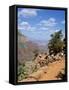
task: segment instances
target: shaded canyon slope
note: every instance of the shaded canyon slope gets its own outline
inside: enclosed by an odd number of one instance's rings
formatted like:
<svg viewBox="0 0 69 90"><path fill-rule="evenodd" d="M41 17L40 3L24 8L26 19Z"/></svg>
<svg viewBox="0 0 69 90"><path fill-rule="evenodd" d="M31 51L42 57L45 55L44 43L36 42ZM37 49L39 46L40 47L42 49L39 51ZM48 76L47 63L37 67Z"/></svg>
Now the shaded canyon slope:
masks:
<svg viewBox="0 0 69 90"><path fill-rule="evenodd" d="M22 64L22 63L26 61L33 60L34 58L34 52L37 51L38 47L39 46L35 43L31 41L25 36L19 33L18 34L18 62Z"/></svg>

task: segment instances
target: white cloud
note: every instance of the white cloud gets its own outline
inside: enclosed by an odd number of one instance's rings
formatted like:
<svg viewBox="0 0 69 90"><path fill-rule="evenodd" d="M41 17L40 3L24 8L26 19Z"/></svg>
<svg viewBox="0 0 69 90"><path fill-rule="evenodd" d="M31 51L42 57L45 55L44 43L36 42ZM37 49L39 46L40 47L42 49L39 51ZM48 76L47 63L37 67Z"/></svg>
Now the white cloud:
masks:
<svg viewBox="0 0 69 90"><path fill-rule="evenodd" d="M36 32L44 30L52 30L50 29L55 30L57 29L55 28L56 24L57 24L55 19L54 18L50 18L47 20L43 20L39 22L41 23L34 25L36 26L33 26L29 23L25 21L24 21L20 23L19 23L18 27L19 31L21 28L21 30L25 30L34 31L35 32L36 30Z"/></svg>
<svg viewBox="0 0 69 90"><path fill-rule="evenodd" d="M39 30L48 30L49 28L41 26L40 25Z"/></svg>
<svg viewBox="0 0 69 90"><path fill-rule="evenodd" d="M25 17L26 18L34 16L37 16L37 10L35 9L23 9L19 11L18 12L18 17L21 16Z"/></svg>
<svg viewBox="0 0 69 90"><path fill-rule="evenodd" d="M21 22L18 26L19 31L20 29L25 30L29 30L31 27L28 22L23 22L25 21Z"/></svg>
<svg viewBox="0 0 69 90"><path fill-rule="evenodd" d="M60 30L61 29L56 29L55 32L59 32Z"/></svg>
<svg viewBox="0 0 69 90"><path fill-rule="evenodd" d="M18 29L20 30L24 30L35 31L36 29L37 28L32 26L27 22L24 21L22 22L18 25Z"/></svg>
<svg viewBox="0 0 69 90"><path fill-rule="evenodd" d="M65 24L65 20L64 20L60 22L62 23L60 24Z"/></svg>
<svg viewBox="0 0 69 90"><path fill-rule="evenodd" d="M49 18L48 20L44 20L40 21L39 25L45 27L52 27L56 25L57 23L55 19L56 18Z"/></svg>

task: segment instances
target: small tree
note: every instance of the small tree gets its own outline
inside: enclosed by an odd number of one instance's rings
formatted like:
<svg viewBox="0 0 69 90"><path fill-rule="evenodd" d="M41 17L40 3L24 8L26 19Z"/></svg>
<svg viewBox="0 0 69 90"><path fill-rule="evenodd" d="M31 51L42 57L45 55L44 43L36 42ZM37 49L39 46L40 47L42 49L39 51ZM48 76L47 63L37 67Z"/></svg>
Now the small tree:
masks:
<svg viewBox="0 0 69 90"><path fill-rule="evenodd" d="M57 32L55 32L55 33L51 35L51 39L48 44L49 52L51 54L56 54L62 51L64 46L64 43L62 39L62 34L61 30Z"/></svg>

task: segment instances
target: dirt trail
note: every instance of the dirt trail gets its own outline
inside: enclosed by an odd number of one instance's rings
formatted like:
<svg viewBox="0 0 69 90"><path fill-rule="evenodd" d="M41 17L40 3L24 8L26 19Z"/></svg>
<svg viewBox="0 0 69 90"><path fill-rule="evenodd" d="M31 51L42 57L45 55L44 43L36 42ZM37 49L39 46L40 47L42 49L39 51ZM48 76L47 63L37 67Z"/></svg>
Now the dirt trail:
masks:
<svg viewBox="0 0 69 90"><path fill-rule="evenodd" d="M64 67L64 60L60 60L62 61L58 61L51 63L53 64L50 64L46 71L47 73L45 75L45 73L41 76L40 80L57 80L56 76L58 75L61 70L62 72L62 70Z"/></svg>
<svg viewBox="0 0 69 90"><path fill-rule="evenodd" d="M39 81L50 80L57 80L56 76L58 75L60 71L62 71L63 68L65 68L65 60L58 60L60 61L56 61L52 63L51 63L47 66L45 66L41 68L36 72L35 72L28 76L28 78L20 81L21 82L35 81Z"/></svg>

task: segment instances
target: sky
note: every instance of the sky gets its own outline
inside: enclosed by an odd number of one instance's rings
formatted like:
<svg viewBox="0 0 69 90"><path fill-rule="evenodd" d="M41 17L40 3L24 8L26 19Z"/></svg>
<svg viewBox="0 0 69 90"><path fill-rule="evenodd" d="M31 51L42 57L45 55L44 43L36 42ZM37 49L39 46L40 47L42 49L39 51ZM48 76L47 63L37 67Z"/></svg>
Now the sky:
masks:
<svg viewBox="0 0 69 90"><path fill-rule="evenodd" d="M49 36L55 32L60 31L58 30L62 30L63 36L65 33L65 11L61 10L57 10L43 9L37 9L23 8L18 8L18 30L23 34L26 36L31 40L38 41L38 40L42 41L46 41L50 40L51 37Z"/></svg>

